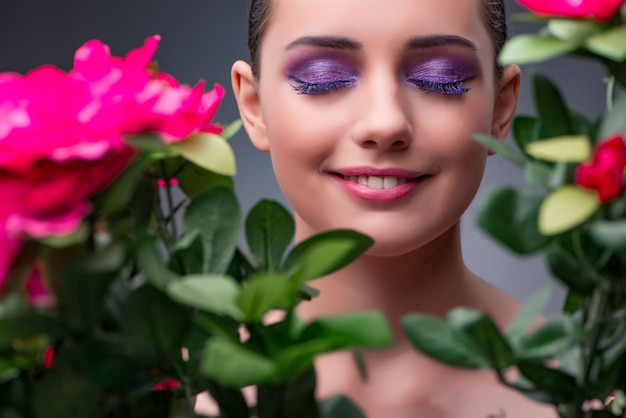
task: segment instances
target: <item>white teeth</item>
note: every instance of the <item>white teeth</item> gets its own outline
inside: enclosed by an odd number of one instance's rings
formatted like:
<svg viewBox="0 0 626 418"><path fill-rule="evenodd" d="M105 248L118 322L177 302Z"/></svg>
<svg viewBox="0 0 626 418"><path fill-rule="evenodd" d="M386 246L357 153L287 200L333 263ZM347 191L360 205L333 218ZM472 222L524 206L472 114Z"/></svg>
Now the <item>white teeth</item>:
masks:
<svg viewBox="0 0 626 418"><path fill-rule="evenodd" d="M407 183L408 179L404 178L400 178L388 176L383 177L377 176L344 176L344 178L348 180L370 188L379 190L382 189L392 189L400 185Z"/></svg>

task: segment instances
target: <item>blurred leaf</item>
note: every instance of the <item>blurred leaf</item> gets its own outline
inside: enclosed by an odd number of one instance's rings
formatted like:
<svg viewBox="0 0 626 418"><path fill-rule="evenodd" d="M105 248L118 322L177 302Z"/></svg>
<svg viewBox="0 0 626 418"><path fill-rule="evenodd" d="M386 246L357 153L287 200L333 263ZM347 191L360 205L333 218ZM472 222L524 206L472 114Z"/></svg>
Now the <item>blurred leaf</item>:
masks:
<svg viewBox="0 0 626 418"><path fill-rule="evenodd" d="M564 372L559 370L550 368L534 362L526 361L518 361L518 368L522 375L540 389L548 392L552 395L554 403L564 403L572 401L578 389L576 383L575 378Z"/></svg>
<svg viewBox="0 0 626 418"><path fill-rule="evenodd" d="M594 34L585 41L585 47L590 51L596 54L614 61L619 62L626 60L626 42L623 41L626 39L626 26L618 26L608 30Z"/></svg>
<svg viewBox="0 0 626 418"><path fill-rule="evenodd" d="M479 203L477 221L481 228L515 252L522 254L527 254L537 251L544 247L550 242L550 238L543 235L538 231L537 220L540 206L543 200L542 196L530 191L504 187L498 187L489 191L484 195Z"/></svg>
<svg viewBox="0 0 626 418"><path fill-rule="evenodd" d="M362 312L337 315L317 319L306 326L300 338L304 340L320 339L334 341L338 346L351 347L383 348L389 346L393 343L393 338L390 326L384 314L376 311Z"/></svg>
<svg viewBox="0 0 626 418"><path fill-rule="evenodd" d="M587 38L600 30L601 26L596 22L588 20L564 19L549 19L548 22L547 27L550 33L556 37L564 41L569 41L577 43L582 43Z"/></svg>
<svg viewBox="0 0 626 418"><path fill-rule="evenodd" d="M243 315L237 303L241 290L237 282L232 278L228 276L216 275L188 275L180 280L170 283L167 288L167 293L172 299L181 304L210 312L219 315L226 315L240 321Z"/></svg>
<svg viewBox="0 0 626 418"><path fill-rule="evenodd" d="M538 139L536 137L538 126L538 120L534 117L520 115L522 116L516 116L513 122L512 130L514 139L516 143L520 150L524 150L526 145L527 144Z"/></svg>
<svg viewBox="0 0 626 418"><path fill-rule="evenodd" d="M138 184L142 179L147 168L150 162L150 158L146 154L141 154L136 157L126 169L116 178L114 182L94 198L94 206L97 213L109 214L122 208L128 205L131 200L134 196L134 192Z"/></svg>
<svg viewBox="0 0 626 418"><path fill-rule="evenodd" d="M185 228L188 232L198 228L202 236L204 248L207 254L206 261L203 271L207 273L213 273L222 274L227 270L236 248L239 235L241 219L239 204L233 191L223 186L216 186L204 192L192 200L185 213Z"/></svg>
<svg viewBox="0 0 626 418"><path fill-rule="evenodd" d="M191 231L187 231L183 237L174 245L171 252L170 267L179 274L183 275L190 274L198 274L202 273L203 267L206 264L205 259L205 255L202 238L198 229Z"/></svg>
<svg viewBox="0 0 626 418"><path fill-rule="evenodd" d="M480 369L489 367L489 361L468 337L453 328L445 322L437 318L422 314L408 314L402 320L402 326L408 338L417 349L428 356L440 362L453 366L472 369Z"/></svg>
<svg viewBox="0 0 626 418"><path fill-rule="evenodd" d="M538 319L546 307L554 289L554 282L551 280L546 280L538 290L525 302L523 306L516 314L514 318L507 327L507 334L511 340L516 340L522 337L530 327L534 321Z"/></svg>
<svg viewBox="0 0 626 418"><path fill-rule="evenodd" d="M188 197L193 198L212 187L220 186L224 186L234 190L234 183L231 176L223 175L207 170L190 162L186 162L185 166L175 175L179 182L178 186Z"/></svg>
<svg viewBox="0 0 626 418"><path fill-rule="evenodd" d="M553 171L550 167L543 163L533 161L527 164L524 169L524 175L526 180L528 184L538 186L548 186L553 178Z"/></svg>
<svg viewBox="0 0 626 418"><path fill-rule="evenodd" d="M296 279L298 285L309 280L327 275L344 267L362 255L374 242L371 238L352 230L333 230L320 233L301 242L289 253L283 265L283 270L288 270L292 268L297 268Z"/></svg>
<svg viewBox="0 0 626 418"><path fill-rule="evenodd" d="M572 124L568 108L567 108L560 92L556 85L547 77L539 73L535 72L532 76L533 94L538 115L542 128L541 136L548 138L564 136L573 134Z"/></svg>
<svg viewBox="0 0 626 418"><path fill-rule="evenodd" d="M157 288L163 291L167 288L168 284L178 279L179 276L167 268L162 261L163 256L156 249L153 237L147 236L137 241L135 245L135 256L138 264L147 279L147 281Z"/></svg>
<svg viewBox="0 0 626 418"><path fill-rule="evenodd" d="M579 329L574 321L571 317L562 315L549 318L530 334L521 338L517 353L517 357L529 360L537 360L546 361L556 358L570 347L581 342L584 338L583 330Z"/></svg>
<svg viewBox="0 0 626 418"><path fill-rule="evenodd" d="M456 308L448 313L448 323L455 331L464 333L482 353L484 357L489 360L491 367L502 370L512 365L515 359L512 349L493 321L487 314L469 309L465 308Z"/></svg>
<svg viewBox="0 0 626 418"><path fill-rule="evenodd" d="M272 360L246 348L242 345L220 337L214 337L207 343L202 364L202 371L208 378L212 379L221 384L230 387L240 387L271 382L275 379L277 371L276 365Z"/></svg>
<svg viewBox="0 0 626 418"><path fill-rule="evenodd" d="M568 289L563 304L562 311L567 314L573 314L582 309L584 305L584 301L582 296L573 289Z"/></svg>
<svg viewBox="0 0 626 418"><path fill-rule="evenodd" d="M261 273L251 277L244 282L238 301L238 305L243 313L243 323L249 323L260 322L265 314L271 309L282 308L287 308L293 305L295 301L295 290L293 284L288 281L288 278L281 274L273 273Z"/></svg>
<svg viewBox="0 0 626 418"><path fill-rule="evenodd" d="M607 138L619 132L620 132L626 135L626 119L624 116L626 113L626 94L622 94L614 103L612 109L605 113L601 122L598 134L598 139Z"/></svg>
<svg viewBox="0 0 626 418"><path fill-rule="evenodd" d="M579 135L577 136L563 136L554 138L544 139L527 144L525 150L527 154L535 158L547 161L555 162L559 161L574 162L584 162L590 157L592 152L590 140L585 136Z"/></svg>
<svg viewBox="0 0 626 418"><path fill-rule="evenodd" d="M595 193L583 190L573 185L565 185L552 191L544 200L539 211L538 221L539 231L546 236L550 236L562 233L572 229L588 220L597 210L600 205L596 197Z"/></svg>
<svg viewBox="0 0 626 418"><path fill-rule="evenodd" d="M605 221L597 220L590 223L588 229L590 236L595 243L603 247L618 251L622 251L626 250L626 220Z"/></svg>
<svg viewBox="0 0 626 418"><path fill-rule="evenodd" d="M281 378L294 377L312 367L314 359L318 355L347 348L346 345L332 339L320 337L316 339L294 344L282 349L278 354L274 356Z"/></svg>
<svg viewBox="0 0 626 418"><path fill-rule="evenodd" d="M320 404L320 418L366 418L362 411L348 398L342 395L337 395L326 399Z"/></svg>
<svg viewBox="0 0 626 418"><path fill-rule="evenodd" d="M527 163L527 159L519 152L511 148L503 142L499 140L488 135L480 134L474 134L473 138L491 150L515 164L522 167Z"/></svg>
<svg viewBox="0 0 626 418"><path fill-rule="evenodd" d="M557 246L553 246L546 251L546 258L551 271L559 280L578 293L582 295L589 295L593 289L596 283L594 277L589 274L586 269L582 267L578 261L564 249Z"/></svg>
<svg viewBox="0 0 626 418"><path fill-rule="evenodd" d="M70 266L61 273L60 299L66 311L69 323L78 330L82 332L89 332L93 330L94 325L102 316L106 294L111 284L118 275L125 262L126 256L125 249L120 246L113 246L105 250Z"/></svg>
<svg viewBox="0 0 626 418"><path fill-rule="evenodd" d="M278 270L285 251L293 239L295 228L293 219L289 212L281 205L277 202L269 200L262 200L252 208L247 217L245 226L248 245L253 255L258 263L259 270L266 270L273 271Z"/></svg>
<svg viewBox="0 0 626 418"><path fill-rule="evenodd" d="M319 418L318 405L315 396L315 372L311 366L303 373L280 384L273 384L259 385L258 390L257 418Z"/></svg>
<svg viewBox="0 0 626 418"><path fill-rule="evenodd" d="M223 139L228 140L234 136L241 128L243 124L242 120L241 119L237 119L224 128L224 129L220 134L220 135Z"/></svg>
<svg viewBox="0 0 626 418"><path fill-rule="evenodd" d="M528 64L540 62L566 54L575 50L578 46L578 42L566 41L550 36L525 34L516 36L509 40L504 46L498 58L498 62L502 65L517 64Z"/></svg>
<svg viewBox="0 0 626 418"><path fill-rule="evenodd" d="M218 404L220 412L220 418L237 418L241 417L245 418L249 416L249 408L241 390L237 389L224 387L212 381L208 380L204 385L209 392L211 396Z"/></svg>
<svg viewBox="0 0 626 418"><path fill-rule="evenodd" d="M100 410L100 405L103 395L102 391L96 383L78 374L66 363L58 362L53 369L47 371L35 387L30 401L34 418L98 417Z"/></svg>
<svg viewBox="0 0 626 418"><path fill-rule="evenodd" d="M170 300L158 290L145 284L131 293L123 307L123 330L124 342L134 359L142 364L149 366L166 363L169 356L176 353L188 328L188 320L186 310Z"/></svg>
<svg viewBox="0 0 626 418"><path fill-rule="evenodd" d="M67 331L63 323L56 318L40 313L30 311L19 315L8 317L0 318L0 350L6 349L11 347L15 340L23 339L42 334L48 335L54 337L59 337L64 335Z"/></svg>
<svg viewBox="0 0 626 418"><path fill-rule="evenodd" d="M232 176L236 174L236 170L235 157L231 147L225 139L215 134L203 133L199 133L190 136L182 141L171 144L170 147L180 154L186 159L199 166L210 171L223 175Z"/></svg>

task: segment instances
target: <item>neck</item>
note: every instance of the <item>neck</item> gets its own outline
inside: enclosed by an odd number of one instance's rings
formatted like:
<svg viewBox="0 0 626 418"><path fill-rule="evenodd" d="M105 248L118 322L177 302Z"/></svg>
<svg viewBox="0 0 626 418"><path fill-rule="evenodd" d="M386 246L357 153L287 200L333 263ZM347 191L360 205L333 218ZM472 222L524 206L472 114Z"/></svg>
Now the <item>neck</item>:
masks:
<svg viewBox="0 0 626 418"><path fill-rule="evenodd" d="M441 236L427 245L412 252L397 256L375 256L366 254L345 268L328 276L315 280L310 284L322 292L319 297L300 305L299 312L305 319L309 320L322 316L362 310L378 310L384 313L392 326L397 347L405 345L406 341L399 322L403 316L411 312L419 312L444 317L449 310L459 306L463 306L486 310L488 308L480 301L478 290L485 284L468 270L463 261L460 240L460 226L457 224Z"/></svg>

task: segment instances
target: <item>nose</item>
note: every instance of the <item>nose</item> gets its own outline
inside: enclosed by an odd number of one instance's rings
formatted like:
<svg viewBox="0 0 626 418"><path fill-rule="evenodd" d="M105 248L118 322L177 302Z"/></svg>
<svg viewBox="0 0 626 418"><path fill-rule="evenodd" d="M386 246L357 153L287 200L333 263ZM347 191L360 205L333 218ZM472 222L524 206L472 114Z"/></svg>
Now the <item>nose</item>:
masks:
<svg viewBox="0 0 626 418"><path fill-rule="evenodd" d="M404 96L398 82L390 77L385 78L381 77L368 84L361 90L362 94L358 99L358 119L353 126L353 140L361 147L377 149L381 151L406 149L410 144L412 132L409 105Z"/></svg>

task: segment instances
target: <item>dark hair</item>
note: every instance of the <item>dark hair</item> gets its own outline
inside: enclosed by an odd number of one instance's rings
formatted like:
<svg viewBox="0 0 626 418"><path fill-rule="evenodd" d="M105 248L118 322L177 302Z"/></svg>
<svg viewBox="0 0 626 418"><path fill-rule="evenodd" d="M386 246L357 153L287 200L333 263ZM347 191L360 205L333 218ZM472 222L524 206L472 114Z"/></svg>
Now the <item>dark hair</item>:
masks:
<svg viewBox="0 0 626 418"><path fill-rule="evenodd" d="M269 22L272 12L272 7L275 0L251 0L251 5L249 13L248 28L248 45L250 52L251 65L253 74L257 79L259 76L259 55L261 40L263 34ZM481 10L481 14L485 25L489 30L490 36L494 45L495 56L498 56L508 36L504 0L480 0L482 5ZM495 66L496 76L496 80L500 80L504 68L496 62Z"/></svg>

